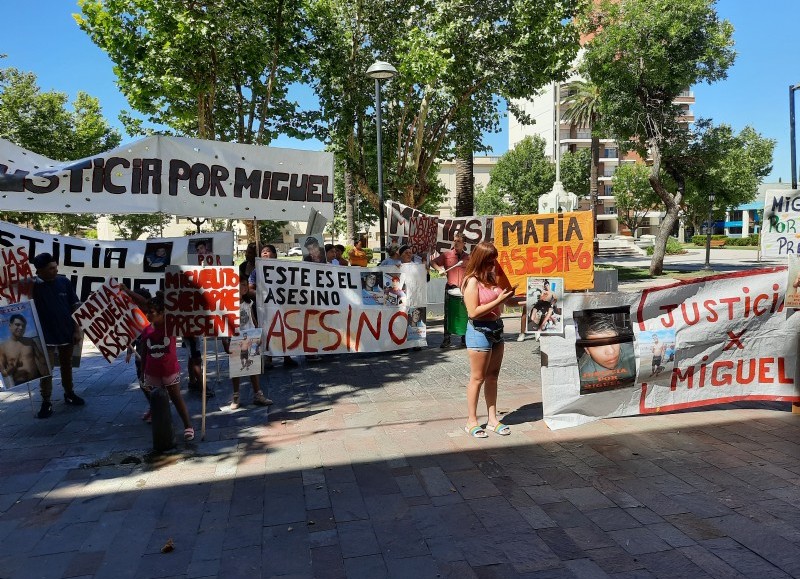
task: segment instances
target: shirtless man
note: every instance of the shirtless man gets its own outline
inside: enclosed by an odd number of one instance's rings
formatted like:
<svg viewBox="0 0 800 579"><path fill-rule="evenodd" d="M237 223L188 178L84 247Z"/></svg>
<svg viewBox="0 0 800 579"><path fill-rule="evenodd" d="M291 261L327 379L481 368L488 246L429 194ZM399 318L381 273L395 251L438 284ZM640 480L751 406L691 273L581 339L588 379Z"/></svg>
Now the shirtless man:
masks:
<svg viewBox="0 0 800 579"><path fill-rule="evenodd" d="M652 372L650 376L652 376L660 372L661 368L662 368L661 364L664 354L666 350L666 343L661 343L655 334L653 337L653 347L652 368Z"/></svg>
<svg viewBox="0 0 800 579"><path fill-rule="evenodd" d="M9 319L10 338L0 345L0 371L4 378L10 378L14 384L21 384L48 374L48 371L44 355L33 340L24 337L27 324L26 318L19 314L13 314Z"/></svg>

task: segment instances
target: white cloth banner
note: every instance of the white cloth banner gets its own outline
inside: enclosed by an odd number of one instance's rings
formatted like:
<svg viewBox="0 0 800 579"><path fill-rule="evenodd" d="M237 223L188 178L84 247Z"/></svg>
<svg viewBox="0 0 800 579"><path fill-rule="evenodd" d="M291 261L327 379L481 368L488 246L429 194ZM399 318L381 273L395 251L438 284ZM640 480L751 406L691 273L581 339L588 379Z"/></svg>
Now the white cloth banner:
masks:
<svg viewBox="0 0 800 579"><path fill-rule="evenodd" d="M240 321L240 278L236 267L225 267L179 266L169 265L166 272L164 298L166 335L188 337L230 337L237 334Z"/></svg>
<svg viewBox="0 0 800 579"><path fill-rule="evenodd" d="M386 351L426 345L423 314L427 299L426 270L421 264L408 264L398 267L363 268L278 260L256 259L258 319L263 330L264 350L267 355L325 354Z"/></svg>
<svg viewBox="0 0 800 579"><path fill-rule="evenodd" d="M323 152L314 152L176 137L151 136L90 158L64 162L52 160L0 139L0 192L4 192L2 208L7 211L31 211L55 213L162 213L197 217L272 220L306 220L312 207L330 220L333 215L333 154Z"/></svg>
<svg viewBox="0 0 800 579"><path fill-rule="evenodd" d="M763 256L784 256L792 254L800 254L800 190L782 189L766 190L763 216L762 229L760 235Z"/></svg>
<svg viewBox="0 0 800 579"><path fill-rule="evenodd" d="M552 429L574 426L602 418L662 412L744 400L800 401L800 390L795 382L800 313L784 307L786 268L779 267L707 277L638 293L595 294L566 294L563 301L564 335L542 337L542 380L544 421Z"/></svg>
<svg viewBox="0 0 800 579"><path fill-rule="evenodd" d="M83 301L110 278L115 278L131 289L145 288L153 294L163 287L164 273L167 265L199 265L204 264L233 265L233 243L234 237L232 232L204 233L177 238L161 238L131 241L119 240L109 241L78 238L49 234L0 221L0 247L22 246L30 259L42 252L51 253L59 264L59 273L70 279L79 298Z"/></svg>

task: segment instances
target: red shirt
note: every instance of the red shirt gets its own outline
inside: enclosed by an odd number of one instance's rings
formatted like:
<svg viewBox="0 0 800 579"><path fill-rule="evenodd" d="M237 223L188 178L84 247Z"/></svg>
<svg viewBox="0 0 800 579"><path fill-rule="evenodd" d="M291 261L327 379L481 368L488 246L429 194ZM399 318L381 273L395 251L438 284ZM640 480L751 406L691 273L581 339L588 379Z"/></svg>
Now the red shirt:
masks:
<svg viewBox="0 0 800 579"><path fill-rule="evenodd" d="M144 367L144 375L162 378L176 374L180 372L180 367L176 351L176 338L165 336L164 329L148 325L142 333L141 338L145 350Z"/></svg>
<svg viewBox="0 0 800 579"><path fill-rule="evenodd" d="M458 254L454 248L441 253L434 259L432 263L439 267L446 269L454 267L447 272L447 284L461 287L466 269L466 265L469 260L469 255L465 250ZM462 262L461 266L452 267L461 260Z"/></svg>

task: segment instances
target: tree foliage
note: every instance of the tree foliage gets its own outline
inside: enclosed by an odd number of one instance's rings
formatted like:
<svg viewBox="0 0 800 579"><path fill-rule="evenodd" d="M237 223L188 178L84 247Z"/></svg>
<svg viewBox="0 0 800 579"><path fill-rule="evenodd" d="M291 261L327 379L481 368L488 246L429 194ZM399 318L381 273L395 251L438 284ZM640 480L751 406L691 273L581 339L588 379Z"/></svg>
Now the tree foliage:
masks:
<svg viewBox="0 0 800 579"><path fill-rule="evenodd" d="M153 214L121 214L109 216L109 220L114 227L116 227L122 239L135 240L146 234L150 237L157 237L162 235L163 228L171 221L171 216L161 213Z"/></svg>
<svg viewBox="0 0 800 579"><path fill-rule="evenodd" d="M567 152L562 155L561 160L561 180L565 190L574 193L580 197L586 196L590 194L591 152L589 148L580 148L573 152Z"/></svg>
<svg viewBox="0 0 800 579"><path fill-rule="evenodd" d="M600 113L599 109L600 105L599 91L597 86L590 82L582 79L570 81L565 88L561 103L563 108L562 118L580 127L588 127L591 131L591 142L589 152L589 194L593 202L597 200L599 181L599 159L600 141L598 132L599 128Z"/></svg>
<svg viewBox="0 0 800 579"><path fill-rule="evenodd" d="M587 43L583 63L583 75L598 87L601 127L611 134L623 148L633 148L644 158L652 158L649 182L660 199L666 213L659 230L650 270L654 274L661 273L666 242L677 221L683 201L687 176L686 165L691 133L676 100L684 90L698 83L719 81L724 78L735 57L730 23L719 19L714 8L715 0L620 0L616 2L604 1L589 14L585 31L596 35ZM665 173L673 180L674 188L668 189L662 177Z"/></svg>
<svg viewBox="0 0 800 579"><path fill-rule="evenodd" d="M613 178L613 192L617 213L617 220L631 231L632 235L636 238L636 232L643 223L647 213L659 206L659 199L651 187L649 180L650 171L647 166L639 163L623 163L617 169Z"/></svg>
<svg viewBox="0 0 800 579"><path fill-rule="evenodd" d="M98 99L79 91L70 108L66 93L54 91L41 91L35 75L15 68L2 68L0 72L0 137L51 159L62 161L84 158L118 146L121 140L119 133L111 128L103 116ZM40 229L53 229L64 235L77 235L86 229L95 227L97 218L96 214L54 214L11 212L1 212L2 219Z"/></svg>
<svg viewBox="0 0 800 579"><path fill-rule="evenodd" d="M486 190L487 194L494 195L505 201L513 214L523 214L538 213L538 200L541 195L551 190L555 179L555 166L545 154L545 140L537 135L524 138L513 148L500 157L496 165L490 173L490 180Z"/></svg>

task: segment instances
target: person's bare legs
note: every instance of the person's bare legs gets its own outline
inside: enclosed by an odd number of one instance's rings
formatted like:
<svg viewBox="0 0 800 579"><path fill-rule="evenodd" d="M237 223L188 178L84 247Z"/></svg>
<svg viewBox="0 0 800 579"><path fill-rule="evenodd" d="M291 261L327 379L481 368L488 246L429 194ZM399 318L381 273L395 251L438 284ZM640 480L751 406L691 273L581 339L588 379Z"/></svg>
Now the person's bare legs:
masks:
<svg viewBox="0 0 800 579"><path fill-rule="evenodd" d="M477 416L477 407L481 388L484 383L486 374L492 355L492 351L480 351L468 349L468 356L470 364L470 377L467 388L468 417L467 426L471 427L479 424Z"/></svg>
<svg viewBox="0 0 800 579"><path fill-rule="evenodd" d="M484 385L484 395L487 407L487 427L491 429L495 427L498 423L496 412L498 388L498 378L504 354L504 343L501 342L493 346L486 370Z"/></svg>
<svg viewBox="0 0 800 579"><path fill-rule="evenodd" d="M164 386L166 387L171 400L183 422L185 430L192 427L188 411L180 391L180 383Z"/></svg>

